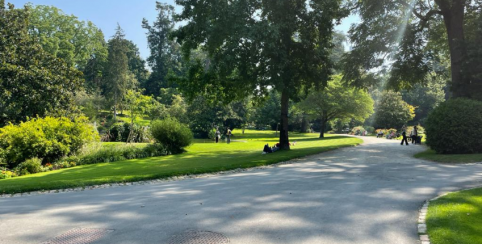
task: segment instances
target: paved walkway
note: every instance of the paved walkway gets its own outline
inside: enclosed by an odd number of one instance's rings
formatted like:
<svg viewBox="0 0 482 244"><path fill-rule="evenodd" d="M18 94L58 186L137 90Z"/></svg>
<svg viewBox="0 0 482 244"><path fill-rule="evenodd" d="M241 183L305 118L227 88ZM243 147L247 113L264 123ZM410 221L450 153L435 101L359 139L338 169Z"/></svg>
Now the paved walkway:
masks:
<svg viewBox="0 0 482 244"><path fill-rule="evenodd" d="M373 244L380 243L413 244L418 243L417 228L417 212L425 200L444 192L475 185L482 185L482 165L445 165L414 159L412 155L425 149L421 146L401 146L395 141L366 137L363 145L320 154L277 167L219 176L145 185L91 190L87 191L0 199L0 243L42 243L75 228L98 228L115 230L93 243L135 244L140 243L169 243L173 237L188 230L219 232L230 239L231 243L249 244L278 243L368 243Z"/></svg>

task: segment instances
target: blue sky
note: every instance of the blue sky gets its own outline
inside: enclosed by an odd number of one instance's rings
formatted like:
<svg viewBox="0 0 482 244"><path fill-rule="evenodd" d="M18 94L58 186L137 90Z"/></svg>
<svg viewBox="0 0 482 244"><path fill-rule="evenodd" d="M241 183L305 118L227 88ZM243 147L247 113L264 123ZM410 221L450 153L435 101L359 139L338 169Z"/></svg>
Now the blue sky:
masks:
<svg viewBox="0 0 482 244"><path fill-rule="evenodd" d="M141 26L142 19L145 18L151 23L156 19L155 0L63 0L5 0L13 4L18 8L29 2L35 5L51 5L63 10L64 13L77 16L80 20L91 21L103 31L106 39L109 39L114 33L118 22L124 30L126 35L126 39L132 40L139 48L141 55L145 60L149 55L149 50L147 45L146 32ZM338 26L337 29L346 32L349 28L351 24L358 21L357 16L350 16L343 21L342 25ZM158 0L161 2L175 5L174 0ZM177 11L181 10L179 7Z"/></svg>

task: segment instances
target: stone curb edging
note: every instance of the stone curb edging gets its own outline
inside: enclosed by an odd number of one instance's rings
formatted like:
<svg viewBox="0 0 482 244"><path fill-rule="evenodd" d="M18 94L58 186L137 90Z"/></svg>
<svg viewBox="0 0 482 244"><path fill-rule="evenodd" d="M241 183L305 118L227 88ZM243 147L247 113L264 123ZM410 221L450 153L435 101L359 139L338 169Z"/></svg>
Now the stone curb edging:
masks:
<svg viewBox="0 0 482 244"><path fill-rule="evenodd" d="M420 242L422 244L431 244L427 229L426 221L426 217L428 210L429 205L431 201L435 200L444 196L448 194L457 192L470 190L482 187L482 185L480 186L472 187L444 193L434 198L425 201L422 207L419 211L418 226L418 231Z"/></svg>
<svg viewBox="0 0 482 244"><path fill-rule="evenodd" d="M418 232L421 244L430 244L430 240L427 232L426 219L426 215L428 210L429 202L435 199L430 199L432 200L425 201L424 205L422 207L419 212L418 225Z"/></svg>
<svg viewBox="0 0 482 244"><path fill-rule="evenodd" d="M104 188L111 188L134 185L146 185L158 183L163 183L167 182L178 181L187 179L204 178L208 178L216 176L223 175L245 172L257 170L261 170L273 168L288 164L292 164L298 161L300 161L308 158L319 154L315 154L303 157L292 159L288 161L262 166L246 168L240 168L232 170L222 171L211 173L196 174L177 176L170 177L158 179L132 182L110 183L105 184L62 189L52 190L46 190L26 192L22 193L6 194L0 194L0 199L7 198L22 197L29 196L42 195L56 193L61 193L76 192ZM346 148L351 148L349 147L343 147Z"/></svg>

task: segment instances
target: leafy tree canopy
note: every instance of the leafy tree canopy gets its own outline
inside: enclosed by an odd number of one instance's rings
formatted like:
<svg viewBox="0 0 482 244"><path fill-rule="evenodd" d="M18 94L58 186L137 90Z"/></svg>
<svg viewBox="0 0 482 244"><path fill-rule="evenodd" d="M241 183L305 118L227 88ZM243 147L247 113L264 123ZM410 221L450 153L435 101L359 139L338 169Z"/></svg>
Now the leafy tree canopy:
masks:
<svg viewBox="0 0 482 244"><path fill-rule="evenodd" d="M370 80L366 79L366 72L380 71L390 73L389 86L396 88L409 88L417 83L426 83L431 74L439 74L450 68L452 90L454 97L463 97L482 98L482 53L480 43L482 39L482 5L480 0L395 0L362 0L353 2L353 7L363 20L358 24L352 27L349 33L353 48L350 54L345 57L345 80L360 86L366 85Z"/></svg>
<svg viewBox="0 0 482 244"><path fill-rule="evenodd" d="M415 107L415 116L411 123L415 125L420 124L425 125L425 120L430 112L441 103L445 101L445 95L446 80L439 78L428 80L427 84L415 84L413 88L409 90L405 90L401 92L402 94L403 100Z"/></svg>
<svg viewBox="0 0 482 244"><path fill-rule="evenodd" d="M81 70L85 68L90 58L97 56L106 56L107 49L102 31L89 21L80 21L75 15L68 15L64 13L59 9L53 6L37 5L27 4L30 11L28 19L28 27L29 33L38 39L44 50L48 52L56 57L61 58L70 65L74 65Z"/></svg>
<svg viewBox="0 0 482 244"><path fill-rule="evenodd" d="M188 21L185 25L174 31L173 35L182 45L183 52L186 57L190 56L191 51L200 47L209 54L210 61L207 65L199 62L192 66L185 79L177 79L178 83L188 98L193 98L200 94L212 99L228 102L251 95L255 97L267 94L269 89L273 88L281 93L281 118L280 143L282 149L289 149L288 130L288 111L289 99L297 99L301 91L313 87L322 88L330 78L332 67L330 56L334 25L342 18L348 15L348 11L342 6L342 0L296 0L274 1L245 0L225 1L208 0L202 2L194 0L178 0L175 2L183 7L183 12L176 16L177 21Z"/></svg>
<svg viewBox="0 0 482 244"><path fill-rule="evenodd" d="M385 91L382 95L376 107L375 114L375 128L396 128L396 129L400 128L415 117L415 108L409 104L403 101L401 94L397 92L389 91Z"/></svg>
<svg viewBox="0 0 482 244"><path fill-rule="evenodd" d="M340 76L336 76L333 81L330 81L328 85L324 90L318 91L314 90L310 92L308 96L299 106L315 119L321 119L322 124L321 129L320 138L324 137L324 129L328 122L337 119L352 119L363 122L367 118L373 113L374 101L365 90L358 89L351 87L347 87L342 84Z"/></svg>
<svg viewBox="0 0 482 244"><path fill-rule="evenodd" d="M72 108L74 94L82 89L82 73L66 63L61 59L55 57L44 51L41 45L28 34L28 19L29 14L28 7L24 9L17 9L11 4L6 9L4 0L0 0L0 126L10 122L16 123L25 120L29 117L43 116L50 114L66 115Z"/></svg>

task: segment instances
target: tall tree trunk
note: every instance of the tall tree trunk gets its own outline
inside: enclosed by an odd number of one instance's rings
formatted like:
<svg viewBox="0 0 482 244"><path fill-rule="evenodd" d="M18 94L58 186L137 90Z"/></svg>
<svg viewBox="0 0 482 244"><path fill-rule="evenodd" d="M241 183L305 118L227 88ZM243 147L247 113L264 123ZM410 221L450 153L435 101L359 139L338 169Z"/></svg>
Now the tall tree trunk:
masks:
<svg viewBox="0 0 482 244"><path fill-rule="evenodd" d="M323 111L323 115L321 121L320 137L318 138L324 138L324 135L327 121L327 117L326 115L327 111Z"/></svg>
<svg viewBox="0 0 482 244"><path fill-rule="evenodd" d="M289 142L288 127L288 114L289 98L289 94L287 90L289 88L285 87L281 95L281 115L280 122L281 120L280 137L280 148L289 150L290 148Z"/></svg>
<svg viewBox="0 0 482 244"><path fill-rule="evenodd" d="M466 61L467 57L464 34L464 16L465 0L454 0L452 4L448 3L448 1L438 1L441 9L447 33L451 60L452 90L454 98L461 97L470 97L470 75L463 73L469 71L464 68L464 62Z"/></svg>

